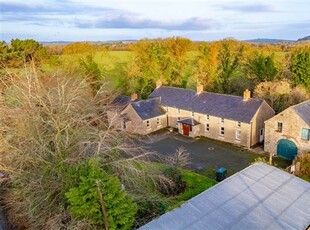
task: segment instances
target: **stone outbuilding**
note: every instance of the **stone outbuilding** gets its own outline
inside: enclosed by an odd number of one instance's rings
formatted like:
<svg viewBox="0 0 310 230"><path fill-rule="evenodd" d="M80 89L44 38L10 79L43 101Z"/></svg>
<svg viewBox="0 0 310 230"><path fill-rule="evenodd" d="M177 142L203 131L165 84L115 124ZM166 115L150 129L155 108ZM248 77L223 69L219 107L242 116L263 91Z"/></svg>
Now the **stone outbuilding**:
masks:
<svg viewBox="0 0 310 230"><path fill-rule="evenodd" d="M273 117L265 122L265 138L264 151L279 155L289 160L293 160L296 155L301 153L310 152L310 100L304 102L290 107Z"/></svg>

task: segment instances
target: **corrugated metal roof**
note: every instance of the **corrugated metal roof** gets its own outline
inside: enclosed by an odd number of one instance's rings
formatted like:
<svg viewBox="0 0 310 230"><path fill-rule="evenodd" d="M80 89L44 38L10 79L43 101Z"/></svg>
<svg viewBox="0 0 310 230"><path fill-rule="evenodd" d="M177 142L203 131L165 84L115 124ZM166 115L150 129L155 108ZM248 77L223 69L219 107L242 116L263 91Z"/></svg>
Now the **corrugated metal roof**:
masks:
<svg viewBox="0 0 310 230"><path fill-rule="evenodd" d="M259 100L251 98L245 102L242 97L238 96L219 94L207 92L203 92L198 95L195 90L177 88L173 87L161 86L153 91L149 98L156 97L161 97L162 101L161 102L163 106L173 107L210 115L247 123L250 123L255 114L263 102L263 100Z"/></svg>
<svg viewBox="0 0 310 230"><path fill-rule="evenodd" d="M298 115L310 126L310 100L303 102L294 106L292 106L292 109L295 110Z"/></svg>
<svg viewBox="0 0 310 230"><path fill-rule="evenodd" d="M160 98L151 98L153 99L143 100L144 101L131 102L131 104L134 110L135 110L142 120L144 120L159 116L165 114L165 111L161 108L160 103Z"/></svg>
<svg viewBox="0 0 310 230"><path fill-rule="evenodd" d="M237 173L188 201L180 207L163 215L140 228L141 230L162 229L172 230L185 229L236 229L240 230L249 229L253 230L278 229L306 229L310 224L310 183L274 167L263 163L256 163Z"/></svg>

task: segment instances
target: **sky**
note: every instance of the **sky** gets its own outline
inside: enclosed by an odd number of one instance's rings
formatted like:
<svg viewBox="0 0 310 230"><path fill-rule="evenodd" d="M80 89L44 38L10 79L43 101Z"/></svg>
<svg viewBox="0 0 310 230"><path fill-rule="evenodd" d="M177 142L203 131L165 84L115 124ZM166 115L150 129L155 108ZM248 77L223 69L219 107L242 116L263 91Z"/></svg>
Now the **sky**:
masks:
<svg viewBox="0 0 310 230"><path fill-rule="evenodd" d="M310 0L155 0L50 0L0 0L0 40L9 41L14 38L25 39L34 39L38 41L98 41L121 40L133 40L147 38L159 38L179 36L199 41L212 41L227 38L234 38L240 40L259 38L266 38L295 40L310 35Z"/></svg>

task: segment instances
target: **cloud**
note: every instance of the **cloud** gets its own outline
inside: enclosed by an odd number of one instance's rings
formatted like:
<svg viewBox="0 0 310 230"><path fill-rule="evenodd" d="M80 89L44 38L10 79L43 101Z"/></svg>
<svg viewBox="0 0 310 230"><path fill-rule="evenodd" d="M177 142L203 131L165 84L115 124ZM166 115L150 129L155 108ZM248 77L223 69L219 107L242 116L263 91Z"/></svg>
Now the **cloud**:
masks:
<svg viewBox="0 0 310 230"><path fill-rule="evenodd" d="M118 16L113 15L102 17L95 20L83 20L76 22L76 26L80 28L102 28L107 29L111 28L122 29L153 29L176 30L194 30L192 31L201 30L208 30L213 28L219 24L210 19L207 19L194 17L190 18L180 21L166 21L154 20L146 18L142 18L137 15L132 15L124 14L122 15L116 15Z"/></svg>
<svg viewBox="0 0 310 230"><path fill-rule="evenodd" d="M59 15L67 14L68 15L74 15L78 14L83 13L97 14L105 12L110 12L119 11L116 9L105 7L101 7L83 4L74 4L70 2L66 1L54 1L51 3L44 2L31 3L9 2L5 2L1 3L1 11L3 15L7 14L14 13L26 15L31 14L36 14L38 15L47 13Z"/></svg>
<svg viewBox="0 0 310 230"><path fill-rule="evenodd" d="M253 13L270 12L274 12L274 8L269 5L264 4L260 3L250 4L239 4L241 3L227 4L218 6L220 9L224 10L235 11L245 13Z"/></svg>

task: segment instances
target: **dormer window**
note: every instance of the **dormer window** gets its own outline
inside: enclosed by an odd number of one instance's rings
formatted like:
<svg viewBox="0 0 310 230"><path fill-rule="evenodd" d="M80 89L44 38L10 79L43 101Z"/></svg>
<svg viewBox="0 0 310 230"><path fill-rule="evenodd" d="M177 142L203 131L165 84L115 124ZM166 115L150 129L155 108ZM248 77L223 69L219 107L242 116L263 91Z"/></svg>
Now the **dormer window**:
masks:
<svg viewBox="0 0 310 230"><path fill-rule="evenodd" d="M195 113L193 111L192 110L191 115L193 118Z"/></svg>
<svg viewBox="0 0 310 230"><path fill-rule="evenodd" d="M206 114L205 117L206 120L209 120L209 114Z"/></svg>
<svg viewBox="0 0 310 230"><path fill-rule="evenodd" d="M178 115L180 113L180 109L178 107L177 111Z"/></svg>
<svg viewBox="0 0 310 230"><path fill-rule="evenodd" d="M219 122L224 123L224 118L221 118L221 121Z"/></svg>

